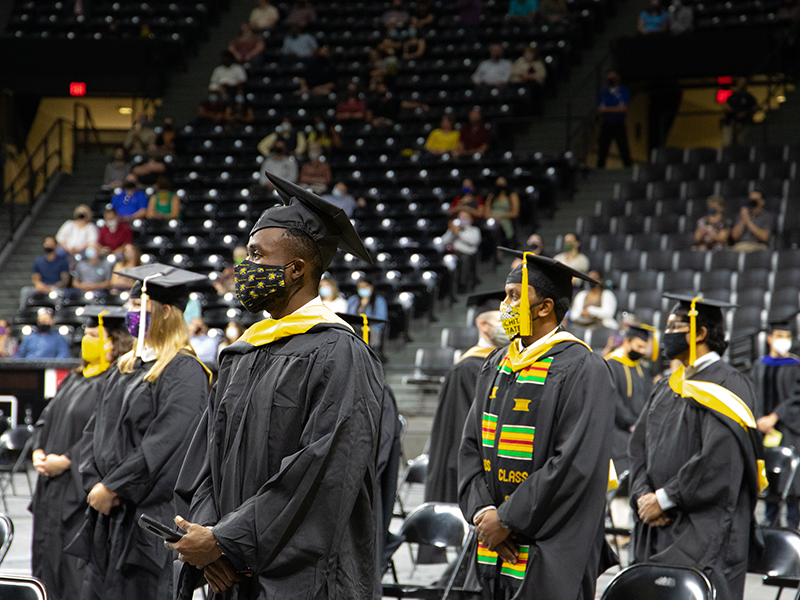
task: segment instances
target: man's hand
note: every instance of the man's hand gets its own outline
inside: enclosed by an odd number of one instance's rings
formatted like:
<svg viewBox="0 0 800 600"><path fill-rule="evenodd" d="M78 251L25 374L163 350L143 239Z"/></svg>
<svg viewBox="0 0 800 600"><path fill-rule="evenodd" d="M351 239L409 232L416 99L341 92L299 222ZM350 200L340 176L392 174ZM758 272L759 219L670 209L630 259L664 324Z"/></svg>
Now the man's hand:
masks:
<svg viewBox="0 0 800 600"><path fill-rule="evenodd" d="M165 542L165 547L178 551L181 562L186 562L199 569L204 569L223 555L210 528L188 522L180 516L175 516L175 522L179 528L187 533L178 542L172 543Z"/></svg>
<svg viewBox="0 0 800 600"><path fill-rule="evenodd" d="M768 433L774 429L779 419L777 414L773 413L762 417L757 420L757 427L760 432L764 433Z"/></svg>
<svg viewBox="0 0 800 600"><path fill-rule="evenodd" d="M70 467L71 463L70 459L64 455L48 454L41 463L43 470L43 474L49 477L55 477L60 475Z"/></svg>
<svg viewBox="0 0 800 600"><path fill-rule="evenodd" d="M44 461L46 456L45 452L41 449L37 449L33 451L32 457L33 465L37 473L47 476L46 470L44 466Z"/></svg>
<svg viewBox="0 0 800 600"><path fill-rule="evenodd" d="M107 516L110 514L112 508L120 505L120 500L116 493L108 489L101 483L97 483L90 492L87 498L89 505L100 513Z"/></svg>
<svg viewBox="0 0 800 600"><path fill-rule="evenodd" d="M748 223L750 220L750 212L748 207L747 206L743 206L740 210L740 216L742 220L744 223Z"/></svg>
<svg viewBox="0 0 800 600"><path fill-rule="evenodd" d="M476 531L479 541L490 550L497 552L499 547L511 534L511 530L501 525L496 510L490 509L481 514L476 520ZM516 555L513 561L508 562L516 562Z"/></svg>
<svg viewBox="0 0 800 600"><path fill-rule="evenodd" d="M640 497L637 502L638 508L638 515L643 522L648 525L654 526L657 521L666 516L659 504L655 493L651 492Z"/></svg>

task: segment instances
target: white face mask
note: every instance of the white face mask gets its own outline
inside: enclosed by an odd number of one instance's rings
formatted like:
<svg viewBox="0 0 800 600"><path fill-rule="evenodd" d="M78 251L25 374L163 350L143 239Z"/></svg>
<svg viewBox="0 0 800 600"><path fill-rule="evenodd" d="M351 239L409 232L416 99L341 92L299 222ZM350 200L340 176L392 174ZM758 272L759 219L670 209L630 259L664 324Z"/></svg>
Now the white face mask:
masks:
<svg viewBox="0 0 800 600"><path fill-rule="evenodd" d="M226 337L229 341L234 341L238 339L239 333L237 328L232 326L228 326L225 331Z"/></svg>
<svg viewBox="0 0 800 600"><path fill-rule="evenodd" d="M788 339L776 339L772 341L772 349L777 353L782 356L784 356L789 353L792 345L792 340Z"/></svg>

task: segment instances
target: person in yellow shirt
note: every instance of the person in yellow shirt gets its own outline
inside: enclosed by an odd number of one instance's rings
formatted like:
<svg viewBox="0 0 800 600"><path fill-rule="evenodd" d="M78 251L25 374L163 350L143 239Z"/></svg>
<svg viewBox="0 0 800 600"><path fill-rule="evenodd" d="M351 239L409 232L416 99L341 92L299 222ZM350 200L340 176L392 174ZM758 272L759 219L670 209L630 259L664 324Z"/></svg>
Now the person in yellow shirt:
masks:
<svg viewBox="0 0 800 600"><path fill-rule="evenodd" d="M430 132L425 144L425 150L430 153L436 155L441 155L445 153L454 153L458 148L460 141L460 134L454 127L453 119L448 115L444 115L441 120L440 127Z"/></svg>

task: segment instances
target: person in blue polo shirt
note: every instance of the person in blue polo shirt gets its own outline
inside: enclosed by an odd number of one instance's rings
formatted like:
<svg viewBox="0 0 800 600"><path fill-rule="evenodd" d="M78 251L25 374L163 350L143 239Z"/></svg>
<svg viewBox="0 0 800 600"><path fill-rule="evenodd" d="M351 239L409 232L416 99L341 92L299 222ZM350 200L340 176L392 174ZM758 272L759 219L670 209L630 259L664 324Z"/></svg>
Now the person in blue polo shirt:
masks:
<svg viewBox="0 0 800 600"><path fill-rule="evenodd" d="M18 350L15 358L31 360L50 359L64 359L69 358L69 346L67 340L53 328L54 323L51 311L43 308L38 311L36 332L30 334L24 338Z"/></svg>
<svg viewBox="0 0 800 600"><path fill-rule="evenodd" d="M651 0L647 10L642 11L639 16L638 27L639 34L646 35L668 31L670 18L668 12L663 9L659 0Z"/></svg>
<svg viewBox="0 0 800 600"><path fill-rule="evenodd" d="M631 166L631 161L626 128L626 115L630 99L629 89L621 85L619 75L613 70L608 72L607 77L608 86L601 91L598 100L598 112L602 120L599 142L597 168L604 168L611 141L616 141L622 161L626 167Z"/></svg>
<svg viewBox="0 0 800 600"><path fill-rule="evenodd" d="M137 180L135 175L129 175L125 178L122 191L114 195L111 202L120 219L126 221L130 221L139 218L144 218L148 207L148 199L144 192L137 188Z"/></svg>

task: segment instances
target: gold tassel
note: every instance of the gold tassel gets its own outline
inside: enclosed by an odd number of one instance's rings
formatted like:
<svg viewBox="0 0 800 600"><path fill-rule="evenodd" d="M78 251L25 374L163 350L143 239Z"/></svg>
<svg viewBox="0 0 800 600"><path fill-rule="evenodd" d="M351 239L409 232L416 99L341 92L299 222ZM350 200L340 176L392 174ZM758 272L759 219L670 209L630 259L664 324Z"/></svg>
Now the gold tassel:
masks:
<svg viewBox="0 0 800 600"><path fill-rule="evenodd" d="M690 310L688 314L690 321L690 357L689 366L694 366L696 361L696 339L697 335L696 324L696 318L699 314L696 308L696 304L698 300L702 300L702 298L698 296L691 301Z"/></svg>
<svg viewBox="0 0 800 600"><path fill-rule="evenodd" d="M527 337L532 335L532 329L530 308L527 260L528 255L535 255L531 252L523 252L523 259L522 284L519 317L520 321L519 328L520 337Z"/></svg>
<svg viewBox="0 0 800 600"><path fill-rule="evenodd" d="M657 361L659 354L659 349L657 332L656 328L650 325L642 324L638 326L652 333L652 340L653 348L652 352L651 361Z"/></svg>
<svg viewBox="0 0 800 600"><path fill-rule="evenodd" d="M367 315L362 313L361 316L363 320L362 333L362 337L364 342L368 345L369 343L369 333L370 329L368 323L368 319Z"/></svg>
<svg viewBox="0 0 800 600"><path fill-rule="evenodd" d="M108 365L106 358L106 351L105 349L106 339L103 321L103 316L108 314L109 310L103 310L98 316L99 333L99 337L101 344L102 351L100 361L100 365L101 369L105 370Z"/></svg>

